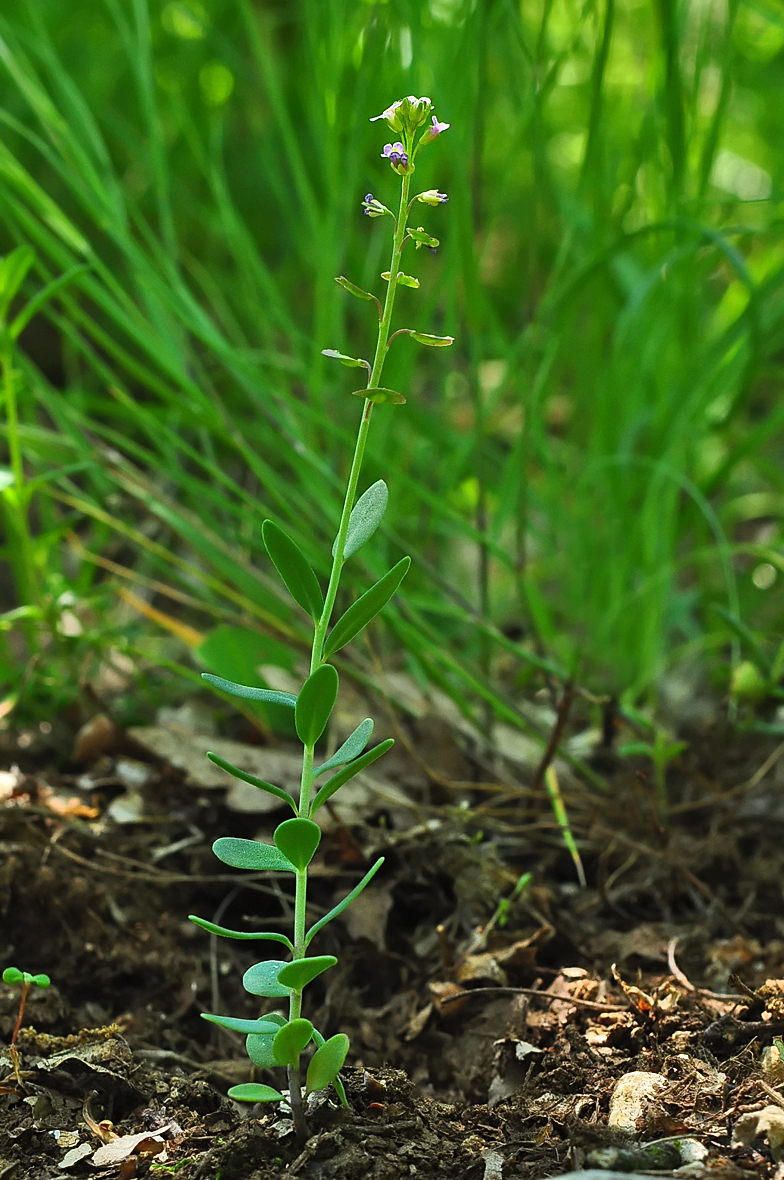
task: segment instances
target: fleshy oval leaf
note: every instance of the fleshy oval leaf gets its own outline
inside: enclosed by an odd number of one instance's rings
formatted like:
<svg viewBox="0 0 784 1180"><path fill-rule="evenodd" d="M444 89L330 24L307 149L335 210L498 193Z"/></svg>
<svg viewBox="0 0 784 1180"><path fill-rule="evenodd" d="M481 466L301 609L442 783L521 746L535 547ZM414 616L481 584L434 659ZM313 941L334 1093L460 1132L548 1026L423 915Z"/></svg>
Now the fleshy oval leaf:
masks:
<svg viewBox="0 0 784 1180"><path fill-rule="evenodd" d="M353 604L337 622L327 637L324 650L325 658L339 650L354 638L386 605L395 593L410 567L411 561L410 557L405 557Z"/></svg>
<svg viewBox="0 0 784 1180"><path fill-rule="evenodd" d="M296 814L297 808L292 797L284 790L234 766L209 750L205 756L215 765L234 777L278 798L288 804Z"/></svg>
<svg viewBox="0 0 784 1180"><path fill-rule="evenodd" d="M8 967L3 971L2 978L4 983L11 986L24 981L24 973L16 967Z"/></svg>
<svg viewBox="0 0 784 1180"><path fill-rule="evenodd" d="M321 831L318 825L311 820L303 818L296 818L282 822L274 832L273 839L276 846L286 859L298 870L303 870L309 865L320 843Z"/></svg>
<svg viewBox="0 0 784 1180"><path fill-rule="evenodd" d="M43 989L48 988L51 984L51 978L46 974L43 973L32 976L31 982L38 987Z"/></svg>
<svg viewBox="0 0 784 1180"><path fill-rule="evenodd" d="M375 404L406 404L406 398L401 394L396 391L387 388L379 387L369 387L361 390L352 391L352 395L365 398Z"/></svg>
<svg viewBox="0 0 784 1180"><path fill-rule="evenodd" d="M257 1103L279 1101L283 1101L283 1095L272 1087L257 1083L246 1083L229 1088L227 1092L228 1096L235 1101Z"/></svg>
<svg viewBox="0 0 784 1180"><path fill-rule="evenodd" d="M347 1036L339 1033L330 1038L316 1050L310 1063L307 1072L306 1087L308 1092L322 1089L329 1085L337 1075L345 1062L349 1046L349 1040Z"/></svg>
<svg viewBox="0 0 784 1180"><path fill-rule="evenodd" d="M280 983L278 977L280 970L288 964L284 961L268 960L252 965L243 975L243 987L251 994L271 998L279 998L289 996L291 988Z"/></svg>
<svg viewBox="0 0 784 1180"><path fill-rule="evenodd" d="M385 754L394 744L394 739L388 738L347 765L323 785L316 794L311 805L311 815L344 785L359 773Z"/></svg>
<svg viewBox="0 0 784 1180"><path fill-rule="evenodd" d="M363 752L372 734L374 727L373 719L367 718L361 722L332 756L324 763L314 768L313 773L314 779L326 771L345 764L357 757Z"/></svg>
<svg viewBox="0 0 784 1180"><path fill-rule="evenodd" d="M281 1066L296 1065L302 1052L312 1038L313 1026L311 1022L304 1018L296 1018L279 1029L273 1040L273 1052L276 1063Z"/></svg>
<svg viewBox="0 0 784 1180"><path fill-rule="evenodd" d="M242 685L210 673L201 673L201 678L228 695L250 700L283 705L289 707L295 707L297 698L292 694L268 689Z"/></svg>
<svg viewBox="0 0 784 1180"><path fill-rule="evenodd" d="M357 501L350 515L343 556L345 560L361 548L371 537L379 526L386 510L388 502L388 489L384 480L378 480L365 491ZM332 556L335 556L337 541L332 546Z"/></svg>
<svg viewBox="0 0 784 1180"><path fill-rule="evenodd" d="M246 1038L245 1045L246 1051L253 1064L261 1068L275 1068L278 1064L274 1055L273 1046L274 1038L279 1030L278 1026L271 1026L269 1031L262 1034L251 1033Z"/></svg>
<svg viewBox="0 0 784 1180"><path fill-rule="evenodd" d="M295 723L297 734L304 745L312 747L324 731L337 698L339 681L337 672L332 665L323 664L312 673L300 690L295 711Z"/></svg>
<svg viewBox="0 0 784 1180"><path fill-rule="evenodd" d="M257 841L234 837L222 837L215 841L212 847L215 855L224 863L232 867L254 871L295 871L295 867L280 851L277 847Z"/></svg>
<svg viewBox="0 0 784 1180"><path fill-rule="evenodd" d="M200 1013L201 1018L208 1022L229 1030L247 1034L264 1035L275 1035L280 1026L275 1022L271 1022L263 1017L252 1019L237 1018L207 1013Z"/></svg>
<svg viewBox="0 0 784 1180"><path fill-rule="evenodd" d="M321 973L336 965L337 957L330 955L324 955L293 960L279 970L278 979L281 984L295 991L299 992Z"/></svg>
<svg viewBox="0 0 784 1180"><path fill-rule="evenodd" d="M282 529L270 520L265 520L262 525L262 537L268 554L280 576L295 601L316 621L320 616L323 608L323 596L316 575L299 547Z"/></svg>

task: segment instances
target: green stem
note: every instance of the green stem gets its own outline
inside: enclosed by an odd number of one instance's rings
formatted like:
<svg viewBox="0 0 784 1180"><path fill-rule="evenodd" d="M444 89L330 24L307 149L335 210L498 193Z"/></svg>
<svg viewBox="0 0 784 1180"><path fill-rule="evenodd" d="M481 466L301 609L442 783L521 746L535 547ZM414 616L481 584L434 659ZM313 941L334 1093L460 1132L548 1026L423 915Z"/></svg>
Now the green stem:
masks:
<svg viewBox="0 0 784 1180"><path fill-rule="evenodd" d="M323 611L315 630L311 663L311 674L323 662L322 655L324 642L337 595L344 559L344 551L350 516L354 504L374 403L366 399L363 410L341 516L330 577ZM377 343L368 388L378 387L386 356L403 244L405 240L410 173L402 177L400 206L395 230L388 287L381 320L379 325Z"/></svg>
<svg viewBox="0 0 784 1180"><path fill-rule="evenodd" d="M323 663L323 647L337 595L344 561L344 552L350 516L355 500L374 402L365 400L345 495L327 592L322 613L315 627L310 668L311 674ZM403 175L399 213L395 229L388 287L379 329L372 370L368 382L368 389L378 386L388 348L389 334L401 257L406 231L410 175ZM307 895L307 868L296 873L294 926L294 959L301 959L306 955L305 926ZM288 1068L289 1093L296 1136L301 1145L307 1140L307 1131L301 1099L301 1075L299 1063ZM303 751L303 757L299 804L299 815L304 818L308 816L313 777L314 747L305 745ZM302 992L291 992L289 1020L299 1019L301 1012Z"/></svg>

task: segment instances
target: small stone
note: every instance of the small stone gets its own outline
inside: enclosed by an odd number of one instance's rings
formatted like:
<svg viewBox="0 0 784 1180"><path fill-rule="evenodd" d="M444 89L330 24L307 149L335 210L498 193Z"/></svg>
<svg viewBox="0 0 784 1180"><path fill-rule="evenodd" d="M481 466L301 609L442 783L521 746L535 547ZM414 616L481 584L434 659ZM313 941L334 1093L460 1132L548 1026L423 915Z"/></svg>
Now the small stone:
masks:
<svg viewBox="0 0 784 1180"><path fill-rule="evenodd" d="M632 1131L642 1129L646 1114L658 1094L667 1085L662 1075L644 1071L633 1071L621 1077L615 1085L610 1101L608 1125Z"/></svg>

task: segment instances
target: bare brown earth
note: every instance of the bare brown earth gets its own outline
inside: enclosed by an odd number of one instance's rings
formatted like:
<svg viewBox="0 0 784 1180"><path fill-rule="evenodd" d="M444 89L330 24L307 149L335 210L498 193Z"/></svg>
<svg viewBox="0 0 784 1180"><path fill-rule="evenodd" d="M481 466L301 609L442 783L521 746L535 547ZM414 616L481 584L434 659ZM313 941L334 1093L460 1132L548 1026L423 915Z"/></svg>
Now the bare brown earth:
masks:
<svg viewBox="0 0 784 1180"><path fill-rule="evenodd" d="M328 817L312 877L313 914L323 913L351 888L378 854L387 862L357 908L322 932L317 953L337 953L340 964L308 990L309 1013L325 1034L346 1030L353 1042L345 1075L350 1107L344 1111L328 1093L311 1097L309 1144L299 1151L284 1107L241 1108L224 1097L229 1086L253 1076L240 1038L204 1023L200 1010L255 1017L266 1003L244 993L240 980L261 945L212 940L186 920L191 912L236 928L287 927L291 905L284 878L236 873L217 862L209 847L218 835L268 836L282 814L259 811L215 782L202 782L183 754L193 735L182 723L166 756L153 729L128 735L106 719L92 718L76 737L65 723L0 734L0 965L50 973L54 986L31 995L20 1040L21 1080L14 1079L8 1045L19 991L0 986L0 1180L42 1180L57 1176L175 1176L187 1180L275 1180L283 1176L346 1180L505 1180L554 1176L588 1167L696 1177L784 1176L784 1068L773 1039L784 1031L784 923L782 903L784 810L774 739L736 733L721 723L695 735L668 777L669 813L658 811L645 764L619 760L607 749L591 760L609 788L587 785L559 764L559 776L589 883L582 889L533 772L475 749L445 723L407 724L382 780L372 780ZM497 906L527 870L534 881L498 920ZM286 743L273 750L257 745L256 757L281 756L279 775L286 779ZM622 1077L635 1093L625 1115L615 1086ZM280 1087L280 1074L255 1077ZM238 722L233 740L251 738Z"/></svg>

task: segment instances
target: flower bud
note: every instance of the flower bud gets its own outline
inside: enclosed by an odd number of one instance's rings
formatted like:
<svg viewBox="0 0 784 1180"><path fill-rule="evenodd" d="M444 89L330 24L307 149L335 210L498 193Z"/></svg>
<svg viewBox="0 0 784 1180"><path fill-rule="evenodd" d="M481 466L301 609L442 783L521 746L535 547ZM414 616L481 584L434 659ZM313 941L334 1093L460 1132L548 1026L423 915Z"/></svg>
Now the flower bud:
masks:
<svg viewBox="0 0 784 1180"><path fill-rule="evenodd" d="M437 117L433 115L431 124L423 133L419 141L419 146L423 146L429 143L439 135L450 127L450 123L443 123L438 121Z"/></svg>
<svg viewBox="0 0 784 1180"><path fill-rule="evenodd" d="M362 206L366 215L373 218L385 215L390 214L390 210L376 199L372 193L368 193L362 202Z"/></svg>
<svg viewBox="0 0 784 1180"><path fill-rule="evenodd" d="M434 189L432 190L427 190L417 195L416 199L421 202L433 206L448 202L448 196Z"/></svg>
<svg viewBox="0 0 784 1180"><path fill-rule="evenodd" d="M401 114L402 100L398 100L386 109L378 116L372 117L370 121L374 121L385 120L393 131L399 132L403 130L403 120Z"/></svg>
<svg viewBox="0 0 784 1180"><path fill-rule="evenodd" d="M393 131L403 134L407 137L412 137L418 128L425 124L432 110L432 101L427 97L408 96L397 101L387 108L378 116L373 117L370 121L377 121L384 119Z"/></svg>
<svg viewBox="0 0 784 1180"><path fill-rule="evenodd" d="M388 158L393 170L399 174L403 174L413 170L409 157L402 142L397 141L393 144L386 144L381 154L382 158Z"/></svg>

